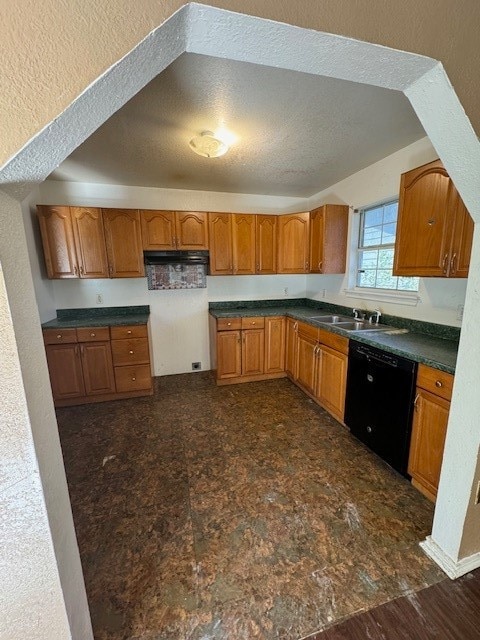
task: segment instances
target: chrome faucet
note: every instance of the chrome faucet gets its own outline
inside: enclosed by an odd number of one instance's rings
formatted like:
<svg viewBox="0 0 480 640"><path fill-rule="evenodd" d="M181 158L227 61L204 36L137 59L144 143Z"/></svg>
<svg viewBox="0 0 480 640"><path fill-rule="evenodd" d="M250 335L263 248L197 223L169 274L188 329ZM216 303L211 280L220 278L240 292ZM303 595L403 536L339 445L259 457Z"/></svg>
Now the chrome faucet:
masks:
<svg viewBox="0 0 480 640"><path fill-rule="evenodd" d="M353 308L352 311L355 319L364 320L366 316L366 314L364 311Z"/></svg>
<svg viewBox="0 0 480 640"><path fill-rule="evenodd" d="M381 313L379 309L375 309L371 314L368 319L368 323L377 325L379 324L379 320L382 314Z"/></svg>

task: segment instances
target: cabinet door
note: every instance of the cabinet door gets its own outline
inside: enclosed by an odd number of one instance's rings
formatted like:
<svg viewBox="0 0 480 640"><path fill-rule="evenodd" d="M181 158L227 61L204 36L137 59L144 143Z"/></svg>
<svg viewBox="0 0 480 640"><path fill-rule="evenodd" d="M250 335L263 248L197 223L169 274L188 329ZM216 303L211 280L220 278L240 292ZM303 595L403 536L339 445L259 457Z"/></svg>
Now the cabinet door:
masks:
<svg viewBox="0 0 480 640"><path fill-rule="evenodd" d="M46 206L38 205L37 210L48 277L52 279L69 278L78 278L79 274L72 227L70 208L66 206Z"/></svg>
<svg viewBox="0 0 480 640"><path fill-rule="evenodd" d="M112 393L116 392L110 341L106 342L100 342L82 343L80 346L83 371L85 390L87 396Z"/></svg>
<svg viewBox="0 0 480 640"><path fill-rule="evenodd" d="M277 216L273 215L256 215L256 274L275 274L277 267Z"/></svg>
<svg viewBox="0 0 480 640"><path fill-rule="evenodd" d="M452 196L454 200L453 208L455 212L455 219L450 258L449 273L449 277L464 278L468 277L471 250L472 246L474 227L473 221L460 196L452 184Z"/></svg>
<svg viewBox="0 0 480 640"><path fill-rule="evenodd" d="M324 223L325 221L324 206L315 210L310 213L310 272L315 273L323 273L324 259Z"/></svg>
<svg viewBox="0 0 480 640"><path fill-rule="evenodd" d="M440 161L437 161L403 174L401 178L393 274L397 275L414 276L447 276L450 245L449 239L453 216L449 209L450 190L452 185L447 173Z"/></svg>
<svg viewBox="0 0 480 640"><path fill-rule="evenodd" d="M309 212L302 213L278 216L278 273L306 273L309 269Z"/></svg>
<svg viewBox="0 0 480 640"><path fill-rule="evenodd" d="M71 207L71 214L75 244L79 265L79 273L81 278L109 278L108 269L104 229L101 209L97 208L77 207Z"/></svg>
<svg viewBox="0 0 480 640"><path fill-rule="evenodd" d="M234 214L232 224L233 252L233 271L234 275L250 275L255 274L255 254L256 250L255 237L255 216L250 214Z"/></svg>
<svg viewBox="0 0 480 640"><path fill-rule="evenodd" d="M142 242L140 226L140 215L138 210L120 209L103 209L106 243L110 277L118 278L123 277L144 277L144 272Z"/></svg>
<svg viewBox="0 0 480 640"><path fill-rule="evenodd" d="M140 210L141 231L143 248L145 250L174 250L176 245L175 238L175 213L172 211L150 210Z"/></svg>
<svg viewBox="0 0 480 640"><path fill-rule="evenodd" d="M248 329L242 331L242 375L255 375L264 373L264 329Z"/></svg>
<svg viewBox="0 0 480 640"><path fill-rule="evenodd" d="M242 372L241 359L241 331L222 331L217 333L217 379L221 379L232 378L240 376Z"/></svg>
<svg viewBox="0 0 480 640"><path fill-rule="evenodd" d="M60 400L81 397L85 395L85 390L82 372L79 344L59 344L57 345L46 345L46 352L52 390L54 400Z"/></svg>
<svg viewBox="0 0 480 640"><path fill-rule="evenodd" d="M184 250L206 250L209 248L208 239L208 221L206 212L176 212L176 232L177 248Z"/></svg>
<svg viewBox="0 0 480 640"><path fill-rule="evenodd" d="M285 369L287 373L292 379L296 379L297 375L297 367L296 369L297 359L296 355L297 351L297 333L298 321L288 317L286 320L286 340Z"/></svg>
<svg viewBox="0 0 480 640"><path fill-rule="evenodd" d="M316 366L317 360L316 356L317 342L307 337L300 333L298 333L297 342L297 382L308 392L313 395L315 394L316 370Z"/></svg>
<svg viewBox="0 0 480 640"><path fill-rule="evenodd" d="M208 213L209 227L210 263L210 275L231 275L233 271L232 240L232 214L224 213Z"/></svg>
<svg viewBox="0 0 480 640"><path fill-rule="evenodd" d="M348 360L347 355L341 353L322 344L318 353L318 372L316 388L316 396L322 405L326 409L340 421L343 422L344 418L346 383Z"/></svg>
<svg viewBox="0 0 480 640"><path fill-rule="evenodd" d="M408 471L414 482L426 495L432 499L436 497L442 462L450 406L449 402L422 389L417 388L409 458Z"/></svg>
<svg viewBox="0 0 480 640"><path fill-rule="evenodd" d="M285 371L285 317L265 317L265 358L264 373L277 373Z"/></svg>

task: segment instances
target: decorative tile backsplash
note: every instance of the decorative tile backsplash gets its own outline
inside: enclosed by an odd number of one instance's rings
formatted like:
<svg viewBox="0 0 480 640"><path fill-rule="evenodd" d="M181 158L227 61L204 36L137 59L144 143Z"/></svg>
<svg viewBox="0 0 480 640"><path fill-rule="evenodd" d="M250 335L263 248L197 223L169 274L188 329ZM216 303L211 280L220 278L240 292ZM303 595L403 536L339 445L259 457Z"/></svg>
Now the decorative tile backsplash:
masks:
<svg viewBox="0 0 480 640"><path fill-rule="evenodd" d="M206 276L207 272L206 265L165 264L167 265L147 265L147 281L149 290L170 290L183 289L206 288L207 284Z"/></svg>

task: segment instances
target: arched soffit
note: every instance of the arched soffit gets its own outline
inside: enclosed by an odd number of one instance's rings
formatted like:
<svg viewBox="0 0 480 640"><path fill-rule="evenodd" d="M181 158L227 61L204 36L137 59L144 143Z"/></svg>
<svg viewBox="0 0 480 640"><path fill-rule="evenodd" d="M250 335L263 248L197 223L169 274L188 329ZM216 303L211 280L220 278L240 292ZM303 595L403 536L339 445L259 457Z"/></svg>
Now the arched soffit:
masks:
<svg viewBox="0 0 480 640"><path fill-rule="evenodd" d="M358 82L404 92L409 99L431 141L448 170L474 219L480 220L480 145L441 64L434 59L336 35L324 33L194 3L189 3L174 14L87 88L69 107L25 145L0 171L0 183L2 190L19 199L24 198L33 184L43 181L55 168L116 111L185 51L282 68Z"/></svg>

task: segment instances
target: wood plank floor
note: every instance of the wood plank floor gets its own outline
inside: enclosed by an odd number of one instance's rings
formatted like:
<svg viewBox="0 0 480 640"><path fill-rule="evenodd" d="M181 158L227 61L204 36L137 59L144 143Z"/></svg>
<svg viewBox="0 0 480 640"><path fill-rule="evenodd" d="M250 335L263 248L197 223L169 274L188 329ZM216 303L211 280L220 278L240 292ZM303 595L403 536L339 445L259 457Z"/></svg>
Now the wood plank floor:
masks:
<svg viewBox="0 0 480 640"><path fill-rule="evenodd" d="M478 640L480 636L480 569L454 581L447 579L421 591L404 596L366 612L353 617L325 631L309 636L307 640L434 640Z"/></svg>

